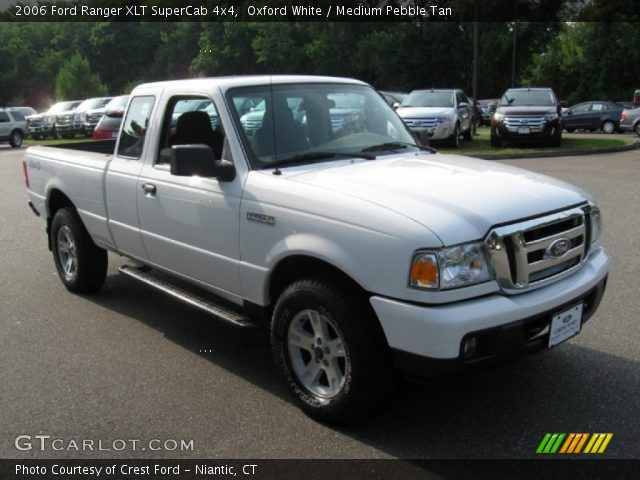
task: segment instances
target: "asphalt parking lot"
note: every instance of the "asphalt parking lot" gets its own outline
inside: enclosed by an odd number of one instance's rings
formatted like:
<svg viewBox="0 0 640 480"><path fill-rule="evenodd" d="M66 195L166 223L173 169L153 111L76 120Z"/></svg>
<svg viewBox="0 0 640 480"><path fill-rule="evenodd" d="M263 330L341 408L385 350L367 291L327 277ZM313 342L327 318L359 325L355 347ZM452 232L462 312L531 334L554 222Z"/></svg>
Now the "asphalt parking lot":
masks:
<svg viewBox="0 0 640 480"><path fill-rule="evenodd" d="M96 296L78 296L68 293L58 279L44 234L44 223L27 208L20 161L24 151L0 146L0 312L0 458L188 458L532 458L545 432L613 432L605 458L640 458L640 289L637 276L640 270L640 151L596 156L511 160L507 163L548 174L581 186L597 197L604 213L605 241L613 260L608 289L598 313L585 325L582 334L557 348L475 375L400 387L394 402L384 411L360 425L337 429L315 423L294 407L270 357L268 347L229 328L211 323L207 316L117 274L121 259L111 255L109 275L104 289ZM116 450L79 452L74 450L20 451L13 446L16 436L23 435L102 440L109 446L114 439L156 439L193 440L192 451Z"/></svg>

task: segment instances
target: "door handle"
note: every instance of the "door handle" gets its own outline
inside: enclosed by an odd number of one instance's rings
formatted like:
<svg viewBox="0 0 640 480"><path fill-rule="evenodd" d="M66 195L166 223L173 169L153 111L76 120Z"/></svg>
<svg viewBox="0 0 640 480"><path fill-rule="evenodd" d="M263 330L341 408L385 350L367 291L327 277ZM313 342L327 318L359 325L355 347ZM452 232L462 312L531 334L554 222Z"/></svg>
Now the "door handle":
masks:
<svg viewBox="0 0 640 480"><path fill-rule="evenodd" d="M143 183L142 186L143 192L144 190L145 195L151 196L155 196L157 189L156 185L155 184L147 183Z"/></svg>

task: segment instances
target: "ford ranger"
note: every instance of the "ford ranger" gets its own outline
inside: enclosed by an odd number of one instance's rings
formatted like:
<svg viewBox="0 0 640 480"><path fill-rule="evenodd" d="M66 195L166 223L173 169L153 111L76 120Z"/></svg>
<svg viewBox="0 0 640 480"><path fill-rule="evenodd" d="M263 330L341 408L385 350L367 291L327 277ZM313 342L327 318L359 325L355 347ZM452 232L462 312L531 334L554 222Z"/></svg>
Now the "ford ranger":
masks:
<svg viewBox="0 0 640 480"><path fill-rule="evenodd" d="M112 141L77 144L65 148L38 146L28 148L23 166L31 210L45 219L48 242L60 279L70 292L97 291L105 282L109 250L131 260L119 272L242 329L268 328L274 359L299 406L312 417L327 422L347 422L361 417L384 405L399 374L419 378L449 374L558 345L579 333L596 310L605 289L610 258L602 245L601 213L591 195L566 183L516 168L456 155L444 155L418 144L398 115L369 84L350 79L304 76L257 76L185 80L141 85L132 91L118 137ZM336 130L331 111L336 97L349 97L350 104L359 105L358 120ZM259 128L248 135L241 120L247 106L265 103ZM183 105L198 99L211 105L193 112Z"/></svg>

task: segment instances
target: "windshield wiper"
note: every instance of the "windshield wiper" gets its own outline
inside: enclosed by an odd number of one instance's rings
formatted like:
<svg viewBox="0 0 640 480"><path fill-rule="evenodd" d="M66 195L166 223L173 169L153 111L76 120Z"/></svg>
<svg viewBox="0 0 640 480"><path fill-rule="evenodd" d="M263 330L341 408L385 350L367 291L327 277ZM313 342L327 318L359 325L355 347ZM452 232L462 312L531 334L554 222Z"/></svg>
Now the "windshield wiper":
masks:
<svg viewBox="0 0 640 480"><path fill-rule="evenodd" d="M362 149L361 152L367 152L384 150L388 150L401 149L411 147L417 148L421 150L428 151L432 153L437 153L437 150L431 147L427 146L409 143L401 142L387 142L381 144L375 145Z"/></svg>
<svg viewBox="0 0 640 480"><path fill-rule="evenodd" d="M291 165L319 162L327 159L339 157L340 158L361 158L369 160L373 160L377 157L375 155L367 154L360 152L349 153L345 152L310 152L303 154L296 155L292 157L278 160L265 166L268 168Z"/></svg>

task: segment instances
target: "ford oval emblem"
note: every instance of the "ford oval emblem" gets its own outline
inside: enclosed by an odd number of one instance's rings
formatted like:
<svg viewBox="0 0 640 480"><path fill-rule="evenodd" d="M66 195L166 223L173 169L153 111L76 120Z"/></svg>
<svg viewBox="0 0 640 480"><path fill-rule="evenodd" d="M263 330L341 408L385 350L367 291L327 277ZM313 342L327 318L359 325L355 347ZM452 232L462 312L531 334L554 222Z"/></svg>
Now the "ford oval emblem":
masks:
<svg viewBox="0 0 640 480"><path fill-rule="evenodd" d="M569 251L571 244L570 239L566 238L559 238L550 244L546 250L547 256L553 258L558 258L563 256Z"/></svg>

